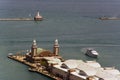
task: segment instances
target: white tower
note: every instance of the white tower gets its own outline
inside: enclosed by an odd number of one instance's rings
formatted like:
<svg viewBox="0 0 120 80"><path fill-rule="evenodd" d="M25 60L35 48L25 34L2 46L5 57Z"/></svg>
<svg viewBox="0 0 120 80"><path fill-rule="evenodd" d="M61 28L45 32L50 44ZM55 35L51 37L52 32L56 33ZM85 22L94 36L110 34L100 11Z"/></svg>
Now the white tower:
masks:
<svg viewBox="0 0 120 80"><path fill-rule="evenodd" d="M42 17L39 13L38 11L34 18L35 21L38 21L42 20Z"/></svg>
<svg viewBox="0 0 120 80"><path fill-rule="evenodd" d="M53 52L55 56L57 56L59 52L59 46L57 38L54 43L54 45Z"/></svg>
<svg viewBox="0 0 120 80"><path fill-rule="evenodd" d="M33 43L31 49L31 56L34 57L37 53L37 45L36 40L33 40Z"/></svg>

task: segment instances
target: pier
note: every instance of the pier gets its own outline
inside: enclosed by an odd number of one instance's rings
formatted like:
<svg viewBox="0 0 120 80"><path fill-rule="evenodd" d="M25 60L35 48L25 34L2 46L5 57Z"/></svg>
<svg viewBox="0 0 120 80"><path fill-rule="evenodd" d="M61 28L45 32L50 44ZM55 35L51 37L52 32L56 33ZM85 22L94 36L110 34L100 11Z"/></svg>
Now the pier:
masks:
<svg viewBox="0 0 120 80"><path fill-rule="evenodd" d="M15 54L9 53L8 58L12 59L26 65L30 67L31 68L28 68L29 71L38 73L48 77L54 80L120 80L120 71L112 67L102 67L98 62L94 61L86 61L86 62L82 60L76 60L72 59L66 60L63 61L63 59L60 55L59 57L59 44L57 38L54 42L53 48L53 52L40 48L37 47L37 43L34 39L31 48L31 50L26 52L26 54L17 53Z"/></svg>
<svg viewBox="0 0 120 80"><path fill-rule="evenodd" d="M17 18L0 18L0 21L42 21L43 19L43 18L39 13L38 11L37 14L33 17L35 18L23 18L25 17L21 18L23 17Z"/></svg>
<svg viewBox="0 0 120 80"><path fill-rule="evenodd" d="M0 21L34 21L34 19L30 18L0 18Z"/></svg>
<svg viewBox="0 0 120 80"><path fill-rule="evenodd" d="M54 80L63 80L60 78L55 76L51 73L44 69L43 66L38 66L37 64L28 62L25 60L24 61L25 55L8 55L8 59L9 58L13 60L17 61L26 65L30 67L28 70L32 72L35 72L46 76Z"/></svg>

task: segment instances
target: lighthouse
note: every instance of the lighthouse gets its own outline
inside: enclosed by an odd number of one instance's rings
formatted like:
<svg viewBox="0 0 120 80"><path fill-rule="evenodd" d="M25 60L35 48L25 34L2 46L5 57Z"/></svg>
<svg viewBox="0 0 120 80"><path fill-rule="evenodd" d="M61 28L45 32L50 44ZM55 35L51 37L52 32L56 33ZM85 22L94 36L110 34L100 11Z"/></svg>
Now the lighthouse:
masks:
<svg viewBox="0 0 120 80"><path fill-rule="evenodd" d="M41 21L43 19L41 15L39 13L38 11L34 18L34 21Z"/></svg>
<svg viewBox="0 0 120 80"><path fill-rule="evenodd" d="M57 38L54 43L53 52L55 56L58 56L59 51L59 47L58 40Z"/></svg>
<svg viewBox="0 0 120 80"><path fill-rule="evenodd" d="M31 49L31 57L34 57L37 53L37 45L36 40L33 40L33 43Z"/></svg>

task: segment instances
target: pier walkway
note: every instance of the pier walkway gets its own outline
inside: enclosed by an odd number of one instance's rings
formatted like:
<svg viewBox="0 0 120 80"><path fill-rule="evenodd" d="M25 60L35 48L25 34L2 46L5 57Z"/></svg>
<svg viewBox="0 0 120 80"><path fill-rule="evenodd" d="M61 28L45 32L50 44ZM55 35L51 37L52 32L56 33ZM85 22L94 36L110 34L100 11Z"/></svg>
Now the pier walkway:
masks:
<svg viewBox="0 0 120 80"><path fill-rule="evenodd" d="M37 64L28 62L25 60L24 61L25 57L24 55L9 55L8 58L12 59L19 62L29 66L31 67L28 69L30 71L39 73L51 78L54 80L62 80L62 79L53 75L46 70L45 70L41 67L39 66L38 68Z"/></svg>

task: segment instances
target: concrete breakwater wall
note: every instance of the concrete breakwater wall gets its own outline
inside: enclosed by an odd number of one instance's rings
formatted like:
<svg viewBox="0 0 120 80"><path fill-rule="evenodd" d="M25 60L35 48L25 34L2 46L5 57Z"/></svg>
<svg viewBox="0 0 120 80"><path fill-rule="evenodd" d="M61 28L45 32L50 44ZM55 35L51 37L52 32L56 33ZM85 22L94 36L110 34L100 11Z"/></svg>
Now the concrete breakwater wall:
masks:
<svg viewBox="0 0 120 80"><path fill-rule="evenodd" d="M0 21L34 21L34 19L30 18L0 18Z"/></svg>
<svg viewBox="0 0 120 80"><path fill-rule="evenodd" d="M35 18L27 18L23 17L13 18L0 18L0 21L42 21L43 19L43 18L39 13L38 11L37 14L33 17Z"/></svg>

